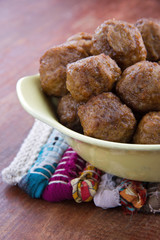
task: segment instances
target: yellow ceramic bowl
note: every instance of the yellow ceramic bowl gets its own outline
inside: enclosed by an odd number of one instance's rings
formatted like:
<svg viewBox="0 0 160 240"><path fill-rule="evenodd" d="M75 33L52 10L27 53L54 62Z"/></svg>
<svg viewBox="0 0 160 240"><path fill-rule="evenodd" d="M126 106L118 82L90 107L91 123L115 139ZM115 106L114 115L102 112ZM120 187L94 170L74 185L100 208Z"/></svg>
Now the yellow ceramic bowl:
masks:
<svg viewBox="0 0 160 240"><path fill-rule="evenodd" d="M17 86L17 91L18 97L24 109L30 114L34 117L38 119L55 128L64 134L66 140L77 153L88 162L92 164L96 167L106 172L122 177L135 180L150 181L160 181L160 145L144 145L128 144L105 141L82 135L78 133L67 128L58 122L56 116L56 112L54 112L48 99L41 90L40 84L40 80L39 75L35 75L22 78L18 81ZM52 98L56 110L56 98Z"/></svg>

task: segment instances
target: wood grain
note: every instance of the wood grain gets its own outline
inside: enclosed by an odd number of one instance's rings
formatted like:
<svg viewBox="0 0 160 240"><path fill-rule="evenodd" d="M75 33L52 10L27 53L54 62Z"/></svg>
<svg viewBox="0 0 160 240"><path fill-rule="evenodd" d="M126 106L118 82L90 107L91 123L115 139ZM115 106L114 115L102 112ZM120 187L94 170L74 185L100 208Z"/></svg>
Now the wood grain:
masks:
<svg viewBox="0 0 160 240"><path fill-rule="evenodd" d="M143 1L139 0L83 0L79 1L73 0L34 0L30 1L24 0L18 1L0 0L0 61L1 65L0 70L0 141L0 171L12 161L33 123L34 119L23 110L18 101L16 94L16 83L19 78L26 75L30 75L38 72L40 56L49 48L54 45L62 43L71 35L80 31L87 31L92 33L98 25L107 19L114 18L134 22L139 18L144 17L150 17L159 18L160 6L160 0L147 0ZM128 239L132 240L145 239L160 239L160 215L150 215L138 214L131 217L125 216L120 209L103 210L99 208L95 207L93 203L77 204L72 201L68 201L54 204L46 202L42 200L35 200L30 198L17 187L8 187L0 178L0 239L10 239L14 240L25 239L72 239L76 240L81 239L87 240L92 239L96 240L103 239Z"/></svg>

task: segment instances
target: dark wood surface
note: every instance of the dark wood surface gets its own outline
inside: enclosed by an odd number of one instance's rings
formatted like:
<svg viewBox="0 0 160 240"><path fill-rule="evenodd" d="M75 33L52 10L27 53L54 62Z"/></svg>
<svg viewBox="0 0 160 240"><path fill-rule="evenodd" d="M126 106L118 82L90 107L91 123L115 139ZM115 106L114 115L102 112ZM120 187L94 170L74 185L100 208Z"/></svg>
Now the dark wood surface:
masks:
<svg viewBox="0 0 160 240"><path fill-rule="evenodd" d="M18 151L21 144L32 126L34 119L23 110L16 96L16 82L20 77L37 73L39 66L39 59L45 50L56 44L64 42L66 38L75 33L81 31L87 31L92 33L96 27L106 19L113 18L134 22L139 18L144 17L149 17L160 18L160 0L120 0L84 0L80 1L72 0L12 0L0 0L0 170L8 166ZM138 214L131 217L124 215L121 209L115 209L105 210L95 207L93 203L76 204L72 201L68 201L60 203L49 203L42 200L36 200L29 197L16 186L11 187L3 183L0 177L0 239L10 239L14 240L25 239L82 239L87 240L92 239L96 240L101 239L136 239L160 239L160 215L150 215Z"/></svg>

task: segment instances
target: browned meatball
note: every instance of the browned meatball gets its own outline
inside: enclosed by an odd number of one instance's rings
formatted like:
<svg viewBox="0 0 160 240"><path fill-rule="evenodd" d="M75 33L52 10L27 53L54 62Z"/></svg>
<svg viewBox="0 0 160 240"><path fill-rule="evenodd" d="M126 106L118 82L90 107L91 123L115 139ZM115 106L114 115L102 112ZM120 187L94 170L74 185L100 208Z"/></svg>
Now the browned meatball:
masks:
<svg viewBox="0 0 160 240"><path fill-rule="evenodd" d="M93 56L89 57L67 65L67 83L66 81L67 88L70 92L73 98L77 101L82 101L86 102L91 96L97 95L103 92L106 92L111 90L115 82L119 79L121 72L121 71L116 62L109 57L104 54L99 54L101 55Z"/></svg>
<svg viewBox="0 0 160 240"><path fill-rule="evenodd" d="M158 20L148 19L141 19L137 21L135 25L139 30L141 33L145 46L147 50L147 59L151 61L156 61L160 59L160 22L156 21Z"/></svg>
<svg viewBox="0 0 160 240"><path fill-rule="evenodd" d="M146 50L140 33L138 29L132 24L126 23L128 22L113 20L110 20L106 21L97 28L94 34L92 39L93 41L93 45L91 51L92 54L95 55L102 53L104 53L114 59L122 69L124 69L129 66L130 66L135 63L146 59Z"/></svg>
<svg viewBox="0 0 160 240"><path fill-rule="evenodd" d="M97 96L91 98L87 103L83 105L78 108L78 116L79 114L81 124L83 128L84 134L93 137L105 140L117 142L129 142L133 134L135 128L136 122L135 118L131 110L126 105L122 104L118 97L109 91L108 93L103 93Z"/></svg>
<svg viewBox="0 0 160 240"><path fill-rule="evenodd" d="M92 44L92 35L88 33L84 32L80 32L68 38L67 41L75 41L78 45L82 46L89 55L91 55L91 52L90 52Z"/></svg>
<svg viewBox="0 0 160 240"><path fill-rule="evenodd" d="M66 43L50 49L41 57L40 62L40 70L39 68L40 74L40 79L42 88L45 93L49 95L59 96L63 96L64 95L68 92L66 88L66 67L68 63L71 63L80 59L87 57L88 55L84 49L76 44L71 42L72 43Z"/></svg>
<svg viewBox="0 0 160 240"><path fill-rule="evenodd" d="M75 101L70 94L66 94L68 95L63 96L59 102L58 104L57 111L57 112L59 119L60 122L67 127L73 130L82 132L82 128L80 122L77 112L77 109L80 104Z"/></svg>
<svg viewBox="0 0 160 240"><path fill-rule="evenodd" d="M160 112L150 112L143 117L138 126L135 134L133 140L134 143L139 144L160 144Z"/></svg>
<svg viewBox="0 0 160 240"><path fill-rule="evenodd" d="M137 111L141 112L145 112L157 110L160 110L160 66L159 64L147 61L143 61L138 63L137 63L127 68L123 73L121 78L116 87L117 93L120 97L128 106Z"/></svg>

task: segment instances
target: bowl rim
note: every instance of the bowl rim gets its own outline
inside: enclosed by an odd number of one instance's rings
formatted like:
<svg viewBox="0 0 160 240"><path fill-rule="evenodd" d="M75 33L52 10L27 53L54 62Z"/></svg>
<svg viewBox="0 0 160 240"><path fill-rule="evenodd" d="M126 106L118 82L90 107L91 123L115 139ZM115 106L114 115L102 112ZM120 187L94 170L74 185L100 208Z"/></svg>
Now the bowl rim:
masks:
<svg viewBox="0 0 160 240"><path fill-rule="evenodd" d="M123 143L113 142L105 140L98 139L81 134L70 129L66 127L53 118L52 121L50 121L46 119L39 114L35 112L34 111L31 106L27 103L23 95L22 88L22 84L30 79L37 79L41 76L39 74L35 74L35 75L26 76L21 78L17 81L16 88L18 98L23 108L31 115L35 118L38 119L43 122L54 128L55 128L63 134L67 136L86 143L97 146L105 148L124 150L131 151L160 151L160 144L137 144Z"/></svg>

